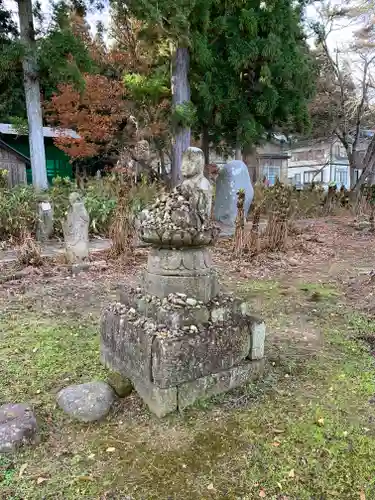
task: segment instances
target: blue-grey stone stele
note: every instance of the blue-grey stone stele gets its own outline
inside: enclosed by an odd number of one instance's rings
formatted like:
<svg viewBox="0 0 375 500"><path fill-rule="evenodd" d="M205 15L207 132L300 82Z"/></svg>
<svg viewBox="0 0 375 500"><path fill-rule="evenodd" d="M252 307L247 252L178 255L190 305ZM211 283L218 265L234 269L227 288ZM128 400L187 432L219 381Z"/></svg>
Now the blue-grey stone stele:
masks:
<svg viewBox="0 0 375 500"><path fill-rule="evenodd" d="M222 235L230 235L234 233L237 210L237 192L242 188L245 192L244 214L246 218L253 199L254 193L247 166L242 160L233 160L220 169L216 182L216 187L214 213L214 219L223 225Z"/></svg>

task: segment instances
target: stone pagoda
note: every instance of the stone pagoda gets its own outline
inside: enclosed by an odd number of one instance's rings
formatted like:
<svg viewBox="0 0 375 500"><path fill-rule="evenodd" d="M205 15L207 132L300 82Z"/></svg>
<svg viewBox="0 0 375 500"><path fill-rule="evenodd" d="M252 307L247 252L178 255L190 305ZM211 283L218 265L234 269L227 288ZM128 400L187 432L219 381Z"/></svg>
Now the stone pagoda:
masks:
<svg viewBox="0 0 375 500"><path fill-rule="evenodd" d="M227 294L220 293L217 276L212 266L209 248L218 238L219 230L211 218L212 188L203 174L204 162L203 152L197 148L188 148L183 157L182 172L184 181L169 194L162 195L150 208L143 211L140 218L140 238L152 246L149 255L142 288L121 290L119 303L110 305L103 313L101 324L101 359L105 365L131 380L136 390L152 412L161 417L171 412L184 409L197 401L242 385L260 376L263 369L265 326L261 320L251 316L248 304Z"/></svg>

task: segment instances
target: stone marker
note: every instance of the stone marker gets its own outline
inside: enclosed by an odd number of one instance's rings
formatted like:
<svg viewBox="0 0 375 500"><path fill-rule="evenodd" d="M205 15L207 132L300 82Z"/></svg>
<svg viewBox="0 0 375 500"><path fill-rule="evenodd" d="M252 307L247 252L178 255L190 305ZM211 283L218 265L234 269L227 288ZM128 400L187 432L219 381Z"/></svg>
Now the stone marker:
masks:
<svg viewBox="0 0 375 500"><path fill-rule="evenodd" d="M36 237L37 241L44 242L48 240L52 236L54 227L53 212L53 208L50 202L39 202L38 205L37 214Z"/></svg>
<svg viewBox="0 0 375 500"><path fill-rule="evenodd" d="M4 453L16 451L20 447L27 444L34 444L38 442L37 429L37 422L34 414L32 410L28 405L22 404L6 404L0 407L0 453Z"/></svg>
<svg viewBox="0 0 375 500"><path fill-rule="evenodd" d="M120 303L109 305L101 317L101 360L108 367L131 380L135 389L151 410L159 417L192 404L197 400L223 392L244 384L261 376L263 367L263 351L265 331L264 323L250 315L249 305L227 294L220 293L217 277L212 267L209 246L217 240L219 233L217 226L210 218L211 191L202 174L203 162L203 152L190 147L184 155L183 163L184 181L169 194L161 196L151 207L143 211L140 220L140 238L151 245L144 277L144 288L120 290Z"/></svg>
<svg viewBox="0 0 375 500"><path fill-rule="evenodd" d="M109 412L115 399L115 395L113 390L106 382L97 381L82 384L69 386L61 390L57 395L57 402L61 409L72 417L83 422L92 422L103 419Z"/></svg>
<svg viewBox="0 0 375 500"><path fill-rule="evenodd" d="M246 219L253 199L254 193L247 166L243 161L237 160L233 160L220 169L216 182L216 187L214 211L214 219L222 225L222 229L223 235L234 235L235 224L237 213L237 192L242 188L245 192L244 214Z"/></svg>
<svg viewBox="0 0 375 500"><path fill-rule="evenodd" d="M71 193L69 197L70 206L66 220L63 224L63 229L66 252L67 259L70 264L80 263L86 260L89 255L89 237L88 233L89 229L89 217L83 202L78 193Z"/></svg>

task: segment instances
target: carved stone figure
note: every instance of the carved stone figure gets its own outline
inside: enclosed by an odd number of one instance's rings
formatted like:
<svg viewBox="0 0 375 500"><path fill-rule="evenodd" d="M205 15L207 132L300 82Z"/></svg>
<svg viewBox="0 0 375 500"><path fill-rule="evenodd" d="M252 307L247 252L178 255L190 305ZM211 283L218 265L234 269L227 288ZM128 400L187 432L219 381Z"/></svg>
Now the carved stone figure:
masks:
<svg viewBox="0 0 375 500"><path fill-rule="evenodd" d="M201 149L194 147L190 147L183 153L182 168L183 181L181 185L181 189L183 194L187 191L192 194L195 206L198 212L208 217L211 215L212 199L213 192L211 184L204 175L204 164L205 166L204 154Z"/></svg>
<svg viewBox="0 0 375 500"><path fill-rule="evenodd" d="M66 220L63 224L63 229L67 259L69 263L78 263L87 259L89 255L89 237L88 233L89 229L89 216L87 212L83 201L78 193L74 192L70 194L69 199L70 206Z"/></svg>

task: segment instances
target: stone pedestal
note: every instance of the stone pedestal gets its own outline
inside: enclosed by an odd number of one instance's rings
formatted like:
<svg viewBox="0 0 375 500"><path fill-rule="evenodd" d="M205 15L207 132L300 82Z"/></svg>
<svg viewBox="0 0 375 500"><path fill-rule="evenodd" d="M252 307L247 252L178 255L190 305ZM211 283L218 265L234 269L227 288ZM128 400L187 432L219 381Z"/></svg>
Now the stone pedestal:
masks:
<svg viewBox="0 0 375 500"><path fill-rule="evenodd" d="M199 300L206 302L210 300L218 294L218 284L216 274L211 267L211 257L209 251L205 248L159 249L154 248L150 252L144 277L145 291L150 294L162 298L166 297L171 293L181 293Z"/></svg>
<svg viewBox="0 0 375 500"><path fill-rule="evenodd" d="M185 155L185 175L189 180L169 194L161 196L148 210L142 211L143 217L139 229L142 240L152 245L144 275L144 287L134 290L122 289L119 302L108 307L103 313L101 323L101 360L106 366L132 381L133 386L152 412L161 417L171 412L188 407L196 401L224 392L258 378L262 374L263 366L265 328L264 323L251 315L247 304L228 295L220 294L216 274L212 267L209 247L218 237L218 229L209 218L210 192L205 186L203 175L204 158L202 151L189 149ZM198 167L193 164L196 156L199 161Z"/></svg>
<svg viewBox="0 0 375 500"><path fill-rule="evenodd" d="M165 298L144 294L142 289L128 291L124 290L120 292L120 302L109 306L103 313L101 327L101 360L108 367L131 379L135 388L152 412L161 417L170 412L187 407L200 399L224 392L255 379L261 375L263 366L263 350L265 334L265 327L262 321L248 314L248 305L228 295L217 295L213 300L205 302L183 294L170 294Z"/></svg>

